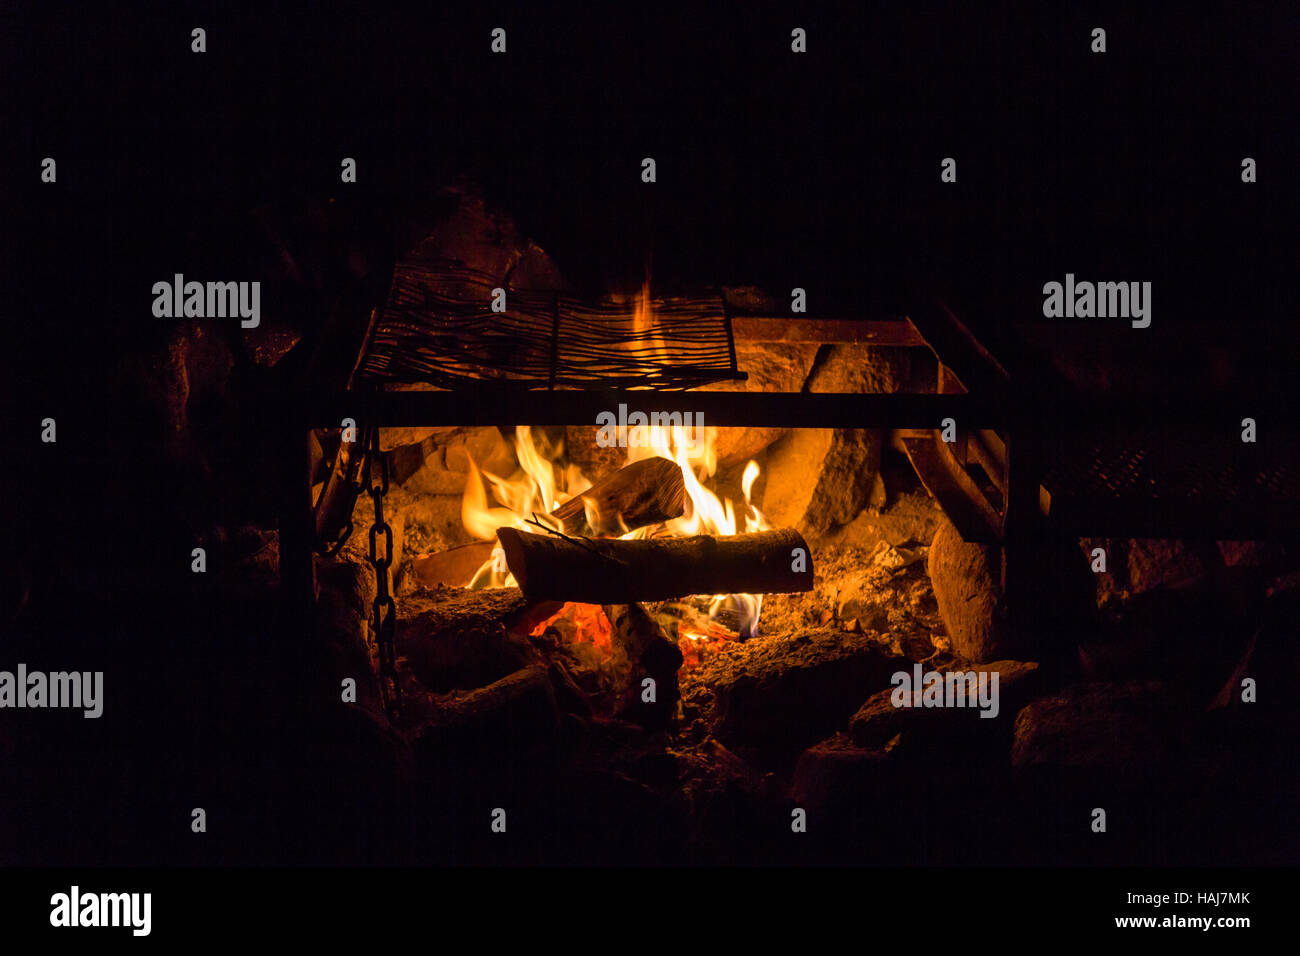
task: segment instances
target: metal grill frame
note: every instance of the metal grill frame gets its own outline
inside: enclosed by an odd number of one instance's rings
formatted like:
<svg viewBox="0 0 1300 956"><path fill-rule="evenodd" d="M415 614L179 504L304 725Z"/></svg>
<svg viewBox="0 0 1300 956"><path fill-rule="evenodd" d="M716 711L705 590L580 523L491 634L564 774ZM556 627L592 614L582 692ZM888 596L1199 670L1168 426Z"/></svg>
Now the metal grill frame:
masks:
<svg viewBox="0 0 1300 956"><path fill-rule="evenodd" d="M651 301L651 321L638 323L634 306L611 299L592 302L557 292L506 290L506 311L491 311L493 290L504 287L495 277L451 259L406 260L395 269L385 308L374 310L349 384L353 390L420 385L449 389L484 386L517 390L599 388L681 390L722 381L744 381L748 376L737 368L731 314L722 295L705 298L668 297Z"/></svg>

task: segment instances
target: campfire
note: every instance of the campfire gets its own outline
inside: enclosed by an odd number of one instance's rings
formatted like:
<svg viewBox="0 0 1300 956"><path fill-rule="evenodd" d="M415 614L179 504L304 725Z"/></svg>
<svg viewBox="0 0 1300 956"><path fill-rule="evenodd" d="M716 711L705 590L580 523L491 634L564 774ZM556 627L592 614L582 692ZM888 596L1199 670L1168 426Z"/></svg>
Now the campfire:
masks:
<svg viewBox="0 0 1300 956"><path fill-rule="evenodd" d="M413 558L414 573L425 586L518 592L529 608L513 626L516 631L569 656L571 665L600 676L601 688L623 704L620 714L636 710L640 680L632 687L633 672L646 675L656 684L645 703L668 702L650 719L661 724L676 709L678 669L697 666L715 645L757 637L764 593L808 591L812 578L808 545L796 530L774 530L751 498L762 469L752 458L739 468L739 501L710 487L718 473L718 429L699 422L661 422L625 410L594 433L593 445L625 455L621 465L593 482L564 446L569 439L521 425L514 429L506 456L496 447L494 461L479 463L469 451L460 514L463 529L477 542ZM638 310L638 324L647 325L645 307Z"/></svg>
<svg viewBox="0 0 1300 956"><path fill-rule="evenodd" d="M510 404L525 410L543 381L549 396L575 395L600 382L626 389L611 406L580 415L591 424L434 427L378 428L367 461L385 460L394 480L384 507L394 529L393 555L380 579L395 598L396 644L405 666L404 697L416 704L403 721L439 720L458 709L445 695L486 691L540 668L561 712L658 728L682 725L693 709L684 696L730 683L710 668L721 654L735 667L750 647L797 642L776 655L797 659L811 640L820 654L839 655L847 633L858 655L929 653L933 612L914 585L939 511L909 472L922 511L889 535L849 527L887 504L882 470L886 433L878 429L706 423L702 388L724 401L720 414L760 396L722 393L860 393L885 385L894 390L927 388L935 367L902 357L920 343L909 326L763 317L758 293L651 300L648 283L637 295L582 302L551 293L511 293L509 314L483 316L488 279L472 270L434 258L409 263L396 274L387 311L374 317L354 379L389 382L389 395L509 388ZM840 534L852 552L826 551L838 573L820 584L814 568L832 533ZM372 502L358 500L352 526L373 524ZM883 340L886 346L871 353L859 343ZM909 653L896 633L909 631ZM891 613L908 627L890 627Z"/></svg>
<svg viewBox="0 0 1300 956"><path fill-rule="evenodd" d="M519 472L508 477L479 469L471 460L462 513L466 530L492 544L491 555L465 584L470 587L513 587L522 584L527 595L552 598L585 591L609 601L624 593L653 595L657 587L668 597L706 597L703 613L690 614L691 602L674 604L683 615L676 630L680 637L694 641L747 638L757 634L762 596L751 592L695 594L698 578L680 580L671 578L671 557L682 554L686 539L706 535L722 539L770 528L750 498L760 467L751 459L744 468L741 505L720 497L704 485L716 472L716 429L707 429L705 438L689 435L684 427L638 426L618 430L617 445L627 449L627 465L595 485L574 464L563 464L563 448L547 449L557 459L541 454L528 426L517 427L513 443ZM555 617L590 621L594 614L569 601ZM635 578L628 578L629 562L638 570ZM700 566L695 572L706 576L712 568ZM623 546L615 542L643 542L642 546Z"/></svg>

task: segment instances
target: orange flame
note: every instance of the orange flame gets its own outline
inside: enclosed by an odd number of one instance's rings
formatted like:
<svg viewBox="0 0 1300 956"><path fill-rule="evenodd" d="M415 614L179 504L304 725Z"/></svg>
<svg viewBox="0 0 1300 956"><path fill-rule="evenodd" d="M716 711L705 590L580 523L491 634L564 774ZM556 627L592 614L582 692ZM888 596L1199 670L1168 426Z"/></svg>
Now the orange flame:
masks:
<svg viewBox="0 0 1300 956"><path fill-rule="evenodd" d="M617 440L626 447L628 464L654 456L669 459L680 467L688 501L685 514L664 523L662 530L676 537L708 533L724 537L771 527L751 501L751 492L760 470L752 459L746 466L741 480L745 506L738 517L732 500L723 501L703 484L717 472L716 428L699 425L674 424L621 427ZM575 465L562 470L540 453L527 426L515 428L513 445L520 470L508 478L480 470L472 460L462 503L462 519L466 530L482 540L492 540L501 526L536 532L540 529L529 520L558 531L562 528L548 513L592 485ZM761 594L713 595L708 612L711 619L727 611L739 621L739 632L746 637L756 633L761 607ZM505 587L517 584L505 564L503 551L498 543L489 559L474 576L469 587ZM653 341L648 278L635 314L636 328ZM642 538L661 529L640 528L625 532L621 538ZM682 635L694 640L707 640L715 635L684 631ZM585 503L589 525L595 526L589 503ZM489 500L487 486L491 486L493 502Z"/></svg>

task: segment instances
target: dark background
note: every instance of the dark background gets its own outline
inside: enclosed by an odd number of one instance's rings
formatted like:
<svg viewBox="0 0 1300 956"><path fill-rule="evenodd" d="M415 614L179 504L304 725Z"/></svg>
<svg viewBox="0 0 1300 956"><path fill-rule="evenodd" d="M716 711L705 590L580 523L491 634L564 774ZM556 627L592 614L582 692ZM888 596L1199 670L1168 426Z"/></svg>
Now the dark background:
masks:
<svg viewBox="0 0 1300 956"><path fill-rule="evenodd" d="M6 381L14 455L5 466L11 560L31 570L39 622L12 632L2 660L47 667L110 668L106 720L39 715L45 740L6 784L25 829L7 851L23 862L315 859L321 845L312 789L283 761L320 730L294 714L291 689L301 669L292 636L261 612L192 594L186 556L203 508L257 520L274 514L263 464L279 396L274 374L242 383L251 394L225 447L236 449L214 481L191 483L161 449L166 437L123 381L125 360L160 347L150 285L179 271L196 278L256 279L267 258L248 213L328 203L330 237L320 248L319 306L340 290L337 258L348 241L390 250L441 184L469 175L584 288L638 280L650 255L656 284L753 283L777 292L806 287L812 313L868 316L906 307L915 287L949 290L979 333L995 343L1020 322L1040 319L1043 282L1062 278L1152 280L1155 312L1143 349L1178 342L1186 322L1208 322L1248 353L1261 378L1287 379L1294 354L1296 235L1295 53L1300 14L1295 4L1037 5L1030 9L947 4L624 5L576 9L467 3L401 11L269 4L234 14L223 4L170 5L162 12L31 4L9 11L5 24L7 197ZM247 843L192 850L187 808L227 792ZM234 719L223 694L233 687L259 704ZM58 419L59 445L38 444L40 418ZM339 183L341 157L357 158L359 183ZM39 183L42 156L57 158L58 184ZM507 28L508 54L489 53L489 31ZM789 52L792 27L808 30L808 54ZM958 159L958 183L939 182L942 157ZM1091 27L1107 29L1108 53L1089 52ZM1259 183L1240 182L1241 157L1257 159ZM657 159L658 183L640 183L641 157ZM207 29L207 53L190 53L192 27ZM263 297L264 317L287 306ZM96 602L75 598L93 580Z"/></svg>

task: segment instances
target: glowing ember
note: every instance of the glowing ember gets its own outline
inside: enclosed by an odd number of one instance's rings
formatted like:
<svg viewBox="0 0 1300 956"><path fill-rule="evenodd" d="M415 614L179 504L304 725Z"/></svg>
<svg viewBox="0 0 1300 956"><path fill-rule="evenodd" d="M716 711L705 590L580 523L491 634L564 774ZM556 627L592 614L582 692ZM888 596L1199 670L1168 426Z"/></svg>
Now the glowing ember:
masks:
<svg viewBox="0 0 1300 956"><path fill-rule="evenodd" d="M590 643L603 650L612 649L612 631L610 622L599 605L568 602L556 613L535 625L530 632L530 636L540 637L550 628L558 630L568 644Z"/></svg>

